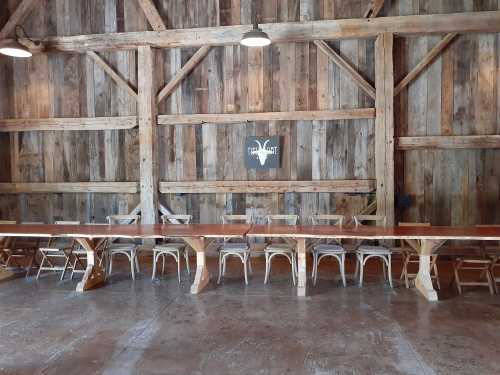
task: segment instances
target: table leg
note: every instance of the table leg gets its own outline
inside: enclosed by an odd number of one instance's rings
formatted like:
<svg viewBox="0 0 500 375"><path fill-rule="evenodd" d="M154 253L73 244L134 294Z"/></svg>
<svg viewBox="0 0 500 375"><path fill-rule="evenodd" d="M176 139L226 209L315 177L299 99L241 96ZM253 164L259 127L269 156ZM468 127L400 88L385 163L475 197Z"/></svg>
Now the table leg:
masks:
<svg viewBox="0 0 500 375"><path fill-rule="evenodd" d="M197 294L201 292L208 284L210 280L210 277L206 263L205 246L205 242L203 237L198 237L194 238L190 237L191 238L184 238L184 241L195 250L197 257L197 264L195 278L193 283L191 287L191 294Z"/></svg>
<svg viewBox="0 0 500 375"><path fill-rule="evenodd" d="M87 256L87 267L82 280L77 284L76 291L81 292L91 289L104 284L105 280L105 273L103 269L95 262L95 249L99 244L89 239L83 238L77 238L76 241L86 250Z"/></svg>
<svg viewBox="0 0 500 375"><path fill-rule="evenodd" d="M419 252L419 270L415 281L415 285L417 289L428 301L437 301L438 299L437 293L434 288L432 282L430 264L431 266L431 255L435 253L444 243L447 240L422 240L420 245Z"/></svg>
<svg viewBox="0 0 500 375"><path fill-rule="evenodd" d="M306 267L306 238L298 238L297 241L297 249L298 273L298 282L297 280L298 286L297 295L300 297L305 297L306 295L307 280Z"/></svg>

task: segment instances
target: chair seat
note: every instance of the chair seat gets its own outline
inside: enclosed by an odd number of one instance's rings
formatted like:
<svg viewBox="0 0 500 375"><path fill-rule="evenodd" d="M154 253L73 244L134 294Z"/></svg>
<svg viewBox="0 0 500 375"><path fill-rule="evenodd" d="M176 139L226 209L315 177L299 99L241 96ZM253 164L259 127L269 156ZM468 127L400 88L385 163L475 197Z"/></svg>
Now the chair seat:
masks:
<svg viewBox="0 0 500 375"><path fill-rule="evenodd" d="M137 245L133 244L112 244L108 246L106 250L113 252L116 251L131 251L135 249Z"/></svg>
<svg viewBox="0 0 500 375"><path fill-rule="evenodd" d="M156 245L153 249L153 251L177 251L182 250L185 246L185 244L183 243L167 243L169 244Z"/></svg>
<svg viewBox="0 0 500 375"><path fill-rule="evenodd" d="M346 251L345 250L342 246L333 244L322 244L314 246L313 251L319 253L343 253Z"/></svg>
<svg viewBox="0 0 500 375"><path fill-rule="evenodd" d="M245 252L249 250L249 247L247 243L226 243L221 246L220 249L221 252Z"/></svg>
<svg viewBox="0 0 500 375"><path fill-rule="evenodd" d="M264 251L267 252L284 252L293 253L294 249L291 245L283 243L279 243L275 244L271 244L266 247Z"/></svg>
<svg viewBox="0 0 500 375"><path fill-rule="evenodd" d="M361 245L357 250L358 253L369 254L385 255L389 255L391 254L391 250L385 247L381 246L380 246Z"/></svg>
<svg viewBox="0 0 500 375"><path fill-rule="evenodd" d="M63 248L54 248L50 247L52 248L40 248L40 251L45 252L57 253L62 252Z"/></svg>

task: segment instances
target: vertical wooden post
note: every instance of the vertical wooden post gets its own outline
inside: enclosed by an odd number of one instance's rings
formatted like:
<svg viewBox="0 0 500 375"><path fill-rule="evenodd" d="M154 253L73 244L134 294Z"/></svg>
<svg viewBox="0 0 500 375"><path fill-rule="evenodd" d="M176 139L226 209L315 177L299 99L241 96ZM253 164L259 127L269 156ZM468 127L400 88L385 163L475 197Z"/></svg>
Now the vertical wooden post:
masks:
<svg viewBox="0 0 500 375"><path fill-rule="evenodd" d="M138 108L139 130L140 156L140 180L141 222L147 224L153 224L158 222L158 183L158 171L157 138L156 134L157 130L157 112L155 86L154 79L154 50L149 46L140 46L138 49Z"/></svg>
<svg viewBox="0 0 500 375"><path fill-rule="evenodd" d="M375 156L377 187L377 214L387 216L387 225L394 225L394 80L393 57L393 34L389 33L385 33L378 36L375 45L375 73L376 93L375 148Z"/></svg>

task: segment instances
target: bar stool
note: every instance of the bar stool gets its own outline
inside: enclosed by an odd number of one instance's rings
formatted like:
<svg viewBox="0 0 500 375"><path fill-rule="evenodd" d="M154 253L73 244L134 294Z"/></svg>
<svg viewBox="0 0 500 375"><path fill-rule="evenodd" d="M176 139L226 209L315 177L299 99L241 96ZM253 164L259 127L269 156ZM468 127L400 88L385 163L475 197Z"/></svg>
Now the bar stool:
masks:
<svg viewBox="0 0 500 375"><path fill-rule="evenodd" d="M321 260L326 257L331 257L337 260L344 288L346 287L345 266L345 258L346 252L339 239L334 239L335 244L330 240L318 240L312 248L313 262L313 270L312 272L313 284L316 285L318 272L318 267ZM310 217L311 225L317 225L322 224L339 226L341 229L344 219L345 219L343 215L314 215Z"/></svg>
<svg viewBox="0 0 500 375"><path fill-rule="evenodd" d="M296 284L297 270L296 255L295 248L296 246L293 240L284 238L285 242L275 243L272 242L266 246L264 250L266 262L266 270L264 284L268 282L271 269L271 265L272 259L276 256L283 256L287 258L291 265L292 275L292 280L294 285ZM298 215L266 215L265 220L268 225L275 224L296 225L298 219Z"/></svg>
<svg viewBox="0 0 500 375"><path fill-rule="evenodd" d="M401 252L403 259L403 266L402 271L400 276L400 280L404 279L406 288L410 288L410 278L415 279L418 273L410 273L408 269L410 264L419 264L420 261L418 252L412 247L410 243L405 240L401 240L402 247L401 248ZM440 285L438 269L437 264L438 254L431 255L431 279L435 280L438 291L441 289ZM421 223L401 222L397 225L404 226L431 227L431 223Z"/></svg>
<svg viewBox="0 0 500 375"><path fill-rule="evenodd" d="M68 269L71 268L71 258L73 250L76 248L76 240L65 238L50 238L46 247L40 247L39 251L42 256L42 259L40 263L36 278L38 280L42 271L51 271L53 272L62 271L60 279L62 281ZM80 221L56 221L55 225L79 225ZM64 265L60 267L51 262L58 259L64 259ZM49 266L43 266L46 262Z"/></svg>
<svg viewBox="0 0 500 375"><path fill-rule="evenodd" d="M181 283L180 268L180 263L181 255L184 254L188 275L190 275L189 256L187 246L184 242L169 242L167 238L165 238L163 243L156 245L153 249L153 264L152 281L156 278L157 261L162 257L162 276L165 271L165 265L167 256L173 257L177 264L177 270L178 282ZM161 217L163 224L173 223L190 224L192 217L191 215L164 215Z"/></svg>
<svg viewBox="0 0 500 375"><path fill-rule="evenodd" d="M245 241L241 238L237 238L236 242L234 238L224 238L224 242L219 249L219 274L217 283L220 284L221 278L226 273L226 259L229 257L235 257L240 259L243 265L244 271L245 284L248 285L248 268L252 274L250 255L250 247L247 241ZM247 215L223 215L221 218L223 224L231 224L242 223L251 224L251 216Z"/></svg>
<svg viewBox="0 0 500 375"><path fill-rule="evenodd" d="M132 280L135 280L135 271L140 272L139 264L137 256L137 246L134 241L120 242L116 239L111 239L106 249L109 259L109 268L108 275L112 273L113 263L113 257L116 255L123 255L127 257L130 263ZM140 220L140 216L136 215L110 215L107 218L109 225L117 225L121 224L130 225L137 225Z"/></svg>
<svg viewBox="0 0 500 375"><path fill-rule="evenodd" d="M393 288L391 266L391 251L388 247L380 245L364 245L362 242L357 248L356 252L358 261L357 270L358 268L360 273L359 286L362 287L363 283L363 273L364 267L367 261L372 258L378 258L381 260L383 268L384 277L386 280L388 275L390 287ZM367 222L382 222L385 228L387 221L385 216L369 215L359 215L354 217L355 225L357 228Z"/></svg>

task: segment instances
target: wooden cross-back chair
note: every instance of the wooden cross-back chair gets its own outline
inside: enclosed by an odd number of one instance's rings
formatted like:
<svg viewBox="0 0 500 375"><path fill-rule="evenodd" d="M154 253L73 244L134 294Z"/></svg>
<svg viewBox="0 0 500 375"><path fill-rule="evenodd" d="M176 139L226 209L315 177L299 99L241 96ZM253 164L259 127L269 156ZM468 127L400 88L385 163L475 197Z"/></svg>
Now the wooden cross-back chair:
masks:
<svg viewBox="0 0 500 375"><path fill-rule="evenodd" d="M400 276L400 280L405 280L405 284L406 288L410 288L410 281L415 279L418 273L411 273L409 270L409 266L412 264L419 264L419 255L417 251L414 247L413 243L403 239L401 242L401 254L403 258L403 266L402 271ZM431 255L431 279L435 280L436 284L438 290L441 289L437 264L438 254ZM425 223L419 222L401 222L397 225L402 226L406 226L429 227L432 225L426 222Z"/></svg>
<svg viewBox="0 0 500 375"><path fill-rule="evenodd" d="M0 237L0 261L2 265L6 266L6 264L8 257L9 246L12 242L13 241L13 237ZM0 220L0 225L10 225L17 224L17 221L5 220Z"/></svg>
<svg viewBox="0 0 500 375"><path fill-rule="evenodd" d="M153 265L152 280L156 279L157 263L160 258L162 259L162 276L165 272L166 257L171 257L177 262L177 270L178 282L181 283L181 276L180 263L182 255L184 255L185 262L188 275L190 275L190 271L188 247L184 242L177 240L168 238L164 238L163 242L154 246L153 251ZM162 224L190 224L193 216L184 214L170 214L161 216Z"/></svg>
<svg viewBox="0 0 500 375"><path fill-rule="evenodd" d="M109 265L108 274L111 274L113 269L113 258L117 255L123 255L129 260L132 278L134 281L136 272L140 272L139 262L137 256L137 246L135 241L127 240L119 240L112 238L108 243L106 250L109 261ZM109 225L137 225L140 221L140 215L110 215L107 218Z"/></svg>
<svg viewBox="0 0 500 375"><path fill-rule="evenodd" d="M67 271L72 268L71 260L73 252L77 246L76 240L68 238L57 238L51 237L48 242L46 247L40 247L39 251L42 257L36 278L39 279L42 271L57 272L62 270L60 280L63 280ZM80 221L55 221L55 225L79 225ZM58 265L54 262L58 260L63 260L63 265Z"/></svg>
<svg viewBox="0 0 500 375"><path fill-rule="evenodd" d="M294 242L284 237L284 242L277 243L275 242L271 242L266 246L264 250L266 262L266 270L264 284L267 284L270 275L272 259L276 256L283 256L288 259L291 265L292 275L292 280L294 285L296 284L297 270L297 266L296 246ZM268 224L277 224L296 225L298 221L299 215L279 214L277 215L269 215L265 216L265 222Z"/></svg>
<svg viewBox="0 0 500 375"><path fill-rule="evenodd" d="M340 240L334 239L336 240L320 240L316 241L312 248L313 262L313 270L312 272L313 284L316 285L318 272L318 267L321 260L327 257L334 258L338 262L343 285L344 287L346 286L345 267L345 258L346 252ZM342 215L332 215L323 214L319 215L314 215L310 217L311 225L317 225L324 224L342 227L342 226L346 218Z"/></svg>
<svg viewBox="0 0 500 375"><path fill-rule="evenodd" d="M363 286L363 280L364 266L369 259L376 258L381 260L383 270L384 278L388 279L391 289L393 286L392 280L391 255L391 249L379 243L378 245L369 245L362 242L357 246L356 252L358 263L357 261L356 274L359 270L359 286ZM355 227L357 228L365 223L374 223L386 226L387 220L385 216L377 215L358 215L354 217Z"/></svg>
<svg viewBox="0 0 500 375"><path fill-rule="evenodd" d="M224 276L226 272L226 263L228 257L235 257L241 260L244 270L245 285L246 283L248 286L248 271L252 272L250 253L250 246L246 239L242 238L224 238L224 242L219 249L219 265L218 284L220 283L222 276ZM233 224L240 223L252 224L252 219L251 215L224 215L220 218L223 224Z"/></svg>

